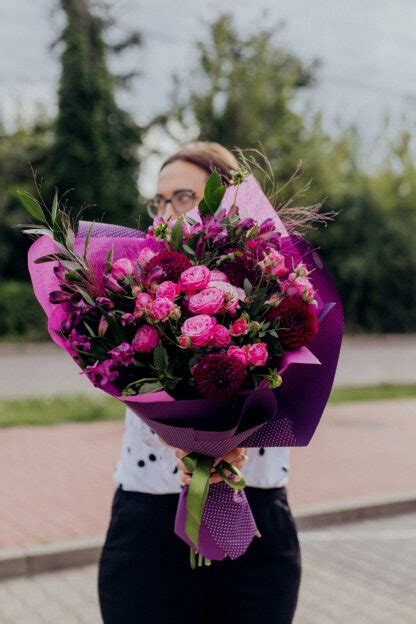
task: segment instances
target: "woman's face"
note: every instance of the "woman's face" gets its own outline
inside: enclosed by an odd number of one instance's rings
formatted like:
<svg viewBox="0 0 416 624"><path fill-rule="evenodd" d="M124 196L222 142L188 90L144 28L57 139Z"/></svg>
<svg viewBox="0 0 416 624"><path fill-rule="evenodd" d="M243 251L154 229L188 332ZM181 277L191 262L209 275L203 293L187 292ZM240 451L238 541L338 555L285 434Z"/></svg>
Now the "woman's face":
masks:
<svg viewBox="0 0 416 624"><path fill-rule="evenodd" d="M166 165L162 170L159 175L156 192L156 197L164 198L166 200L171 200L174 193L176 194L176 210L170 201L166 203L164 209L158 209L158 216L166 218L170 217L177 218L185 212L198 205L203 196L205 184L208 177L208 173L198 166L188 162L178 160ZM182 194L177 191L194 191L196 197L191 201L189 200L190 194ZM184 210L180 210L181 206L187 208Z"/></svg>

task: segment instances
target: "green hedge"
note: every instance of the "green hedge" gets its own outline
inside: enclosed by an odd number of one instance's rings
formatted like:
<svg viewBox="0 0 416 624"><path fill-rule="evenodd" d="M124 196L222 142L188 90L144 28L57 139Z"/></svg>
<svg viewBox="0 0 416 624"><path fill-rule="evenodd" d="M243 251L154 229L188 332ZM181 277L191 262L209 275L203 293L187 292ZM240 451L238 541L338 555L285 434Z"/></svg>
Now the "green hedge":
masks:
<svg viewBox="0 0 416 624"><path fill-rule="evenodd" d="M46 317L40 305L35 298L31 284L17 281L4 281L0 283L0 340L17 342L22 341L39 341L46 340L49 335L47 331L47 322Z"/></svg>

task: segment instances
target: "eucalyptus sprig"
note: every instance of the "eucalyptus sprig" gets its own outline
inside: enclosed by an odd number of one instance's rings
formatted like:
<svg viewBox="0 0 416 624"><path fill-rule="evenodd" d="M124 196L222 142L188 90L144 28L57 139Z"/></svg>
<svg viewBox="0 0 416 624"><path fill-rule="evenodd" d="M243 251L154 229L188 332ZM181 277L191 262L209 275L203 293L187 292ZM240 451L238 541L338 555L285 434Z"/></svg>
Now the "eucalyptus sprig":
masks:
<svg viewBox="0 0 416 624"><path fill-rule="evenodd" d="M54 242L59 251L39 257L35 260L36 264L47 262L57 261L70 272L70 281L75 285L81 286L86 290L90 289L92 272L87 257L89 243L95 222L91 222L85 241L83 255L74 251L76 220L72 215L61 208L59 203L58 192L55 192L51 208L41 204L34 196L25 191L17 191L18 196L24 208L37 223L19 224L18 228L24 226L23 233L38 236L48 235Z"/></svg>

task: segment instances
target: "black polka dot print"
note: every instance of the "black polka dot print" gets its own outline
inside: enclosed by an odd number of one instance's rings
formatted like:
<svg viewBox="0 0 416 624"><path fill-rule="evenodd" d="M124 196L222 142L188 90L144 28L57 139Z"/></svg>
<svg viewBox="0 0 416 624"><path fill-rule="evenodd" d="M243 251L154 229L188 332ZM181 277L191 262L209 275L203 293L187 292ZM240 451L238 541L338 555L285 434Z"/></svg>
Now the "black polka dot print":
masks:
<svg viewBox="0 0 416 624"><path fill-rule="evenodd" d="M173 474L176 474L178 471L178 467L176 466L173 471Z"/></svg>
<svg viewBox="0 0 416 624"><path fill-rule="evenodd" d="M264 448L260 448L259 451L259 455L262 456L265 454L265 450Z"/></svg>
<svg viewBox="0 0 416 624"><path fill-rule="evenodd" d="M144 467L145 465L145 461L143 460L139 460L137 463L138 466L140 467Z"/></svg>
<svg viewBox="0 0 416 624"><path fill-rule="evenodd" d="M156 456L152 453L153 454L149 454L149 460L153 462L156 461Z"/></svg>

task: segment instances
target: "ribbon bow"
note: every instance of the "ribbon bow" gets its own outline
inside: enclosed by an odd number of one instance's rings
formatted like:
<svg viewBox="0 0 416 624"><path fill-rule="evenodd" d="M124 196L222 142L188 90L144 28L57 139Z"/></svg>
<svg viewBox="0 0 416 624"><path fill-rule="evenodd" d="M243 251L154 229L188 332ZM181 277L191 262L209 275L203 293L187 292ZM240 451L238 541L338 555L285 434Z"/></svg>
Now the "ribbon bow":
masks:
<svg viewBox="0 0 416 624"><path fill-rule="evenodd" d="M189 487L187 496L186 509L187 513L185 527L185 532L196 548L190 548L190 561L192 569L195 569L196 563L195 555L198 553L198 566L202 566L203 562L207 565L211 564L210 560L202 557L198 552L199 535L202 518L209 491L211 472L215 462L215 457L205 455L196 452L192 452L181 458L188 472L192 474L192 478ZM222 480L235 490L241 490L247 485L241 473L237 468L223 459L214 467ZM225 470L229 471L238 478L237 482L225 474Z"/></svg>

